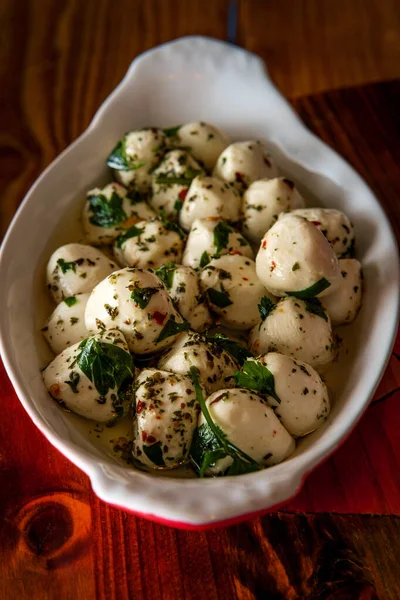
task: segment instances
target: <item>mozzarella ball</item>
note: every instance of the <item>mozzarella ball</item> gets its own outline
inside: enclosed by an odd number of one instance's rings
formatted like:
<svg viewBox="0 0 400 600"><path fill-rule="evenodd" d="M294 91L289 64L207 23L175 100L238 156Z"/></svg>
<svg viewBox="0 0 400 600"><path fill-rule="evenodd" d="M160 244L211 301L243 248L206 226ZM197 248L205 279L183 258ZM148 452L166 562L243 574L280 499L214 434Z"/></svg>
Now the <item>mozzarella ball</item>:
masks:
<svg viewBox="0 0 400 600"><path fill-rule="evenodd" d="M338 257L351 256L354 251L355 239L354 228L348 217L342 212L336 209L324 208L302 208L300 207L290 213L305 218L318 228L325 236L332 247L334 252Z"/></svg>
<svg viewBox="0 0 400 600"><path fill-rule="evenodd" d="M142 191L147 191L151 185L151 171L164 155L166 148L166 137L164 133L161 129L153 128L146 128L127 133L117 145L108 158L107 163L113 169L116 179L121 183L127 187L136 189Z"/></svg>
<svg viewBox="0 0 400 600"><path fill-rule="evenodd" d="M288 293L298 292L321 297L330 293L340 278L340 272L338 260L326 238L316 227L304 218L289 213L281 217L267 232L264 236L256 258L256 271L260 280L271 293L277 296L284 296ZM325 287L319 288L319 283L325 284L324 279L327 283ZM318 284L313 290L307 290L316 284Z"/></svg>
<svg viewBox="0 0 400 600"><path fill-rule="evenodd" d="M87 245L75 243L70 243L59 248L51 255L47 267L47 286L55 302L58 304L65 298L79 294L91 292L95 285L119 267L105 255L97 249Z"/></svg>
<svg viewBox="0 0 400 600"><path fill-rule="evenodd" d="M243 232L245 236L255 244L259 244L263 236L272 226L277 220L279 215L305 205L302 197L295 187L293 181L279 176L279 178L258 180L253 182L244 193L242 202L243 224Z"/></svg>
<svg viewBox="0 0 400 600"><path fill-rule="evenodd" d="M229 441L262 466L271 466L279 463L290 456L295 450L295 444L294 440L264 400L253 392L244 388L236 388L232 389L222 389L207 398L206 405L214 422L224 433ZM228 456L217 461L216 465L212 467L205 473L211 475L223 474L233 462L232 457ZM202 412L199 419L199 428L207 422Z"/></svg>
<svg viewBox="0 0 400 600"><path fill-rule="evenodd" d="M355 320L361 306L362 298L362 276L361 265L357 259L340 259L339 263L341 274L341 280L332 293L321 300L323 305L330 317L333 325L348 324Z"/></svg>
<svg viewBox="0 0 400 600"><path fill-rule="evenodd" d="M275 413L289 433L297 437L306 435L317 429L322 424L329 414L330 410L330 403L327 389L320 376L310 365L279 353L272 352L256 359L267 367L274 377L274 385L276 394L280 400L279 404L275 398L268 396L267 400L269 405L273 408Z"/></svg>
<svg viewBox="0 0 400 600"><path fill-rule="evenodd" d="M133 266L141 268L154 268L159 266L168 261L173 260L177 262L181 261L183 249L183 235L177 226L156 218L146 221L141 221L128 230L117 239L114 245L114 253L116 258L121 265L128 266Z"/></svg>
<svg viewBox="0 0 400 600"><path fill-rule="evenodd" d="M153 273L134 268L126 268L112 274L95 287L88 301L85 314L86 327L92 332L107 329L118 328L124 335L131 352L139 355L158 352L172 345L177 336L187 325L174 307L172 301L164 287Z"/></svg>
<svg viewBox="0 0 400 600"><path fill-rule="evenodd" d="M102 188L95 188L87 193L87 199L84 207L82 220L87 242L98 245L105 244L111 244L116 237L123 231L138 221L155 216L155 212L139 194L129 196L125 188L117 183L112 183Z"/></svg>
<svg viewBox="0 0 400 600"><path fill-rule="evenodd" d="M234 385L233 375L238 370L239 366L232 356L215 344L207 342L205 338L197 333L191 332L187 332L179 338L166 354L162 356L158 364L159 368L169 371L185 375L189 372L191 366L197 367L199 374L199 380L209 394L223 387L229 387Z"/></svg>
<svg viewBox="0 0 400 600"><path fill-rule="evenodd" d="M152 193L149 201L151 206L158 212L164 211L167 217L177 218L181 209L191 183L194 177L198 175L204 174L204 170L196 160L187 152L183 150L172 150L166 154L164 158L152 175Z"/></svg>
<svg viewBox="0 0 400 600"><path fill-rule="evenodd" d="M188 123L177 128L171 129L174 133L169 139L171 145L177 147L182 147L187 148L189 152L209 170L213 169L218 157L229 144L228 140L221 130L210 124L201 121L199 122Z"/></svg>
<svg viewBox="0 0 400 600"><path fill-rule="evenodd" d="M277 169L266 149L261 142L252 140L253 141L236 142L228 146L219 157L216 164L212 175L229 183L234 183L239 189L244 190L254 181L265 178L271 178L276 177L278 173Z"/></svg>
<svg viewBox="0 0 400 600"><path fill-rule="evenodd" d="M222 324L233 329L248 329L260 321L258 306L263 296L269 296L268 292L259 280L256 273L254 261L246 257L237 254L233 255L225 255L211 260L201 273L201 289L206 292L210 306L219 316Z"/></svg>
<svg viewBox="0 0 400 600"><path fill-rule="evenodd" d="M264 354L270 352L279 352L291 356L308 364L320 370L331 363L335 356L336 352L330 319L317 299L303 300L291 297L281 299L270 311L268 315L260 324L255 326L250 333L249 340L249 349L254 354Z"/></svg>
<svg viewBox="0 0 400 600"><path fill-rule="evenodd" d="M47 342L55 354L61 353L64 349L81 341L89 336L85 323L85 311L87 302L90 294L80 294L67 298L58 305L49 318L44 328L41 330Z"/></svg>
<svg viewBox="0 0 400 600"><path fill-rule="evenodd" d="M132 399L132 388L134 369L133 361L124 337L120 331L114 329L103 332L67 348L52 361L43 372L44 383L51 396L64 408L84 417L99 422L107 422L122 416L127 413Z"/></svg>
<svg viewBox="0 0 400 600"><path fill-rule="evenodd" d="M183 204L182 209L179 215L179 220L182 228L188 231L191 227L196 219L210 217L219 217L231 222L239 221L241 200L240 195L234 187L213 177L199 176L193 179Z"/></svg>
<svg viewBox="0 0 400 600"><path fill-rule="evenodd" d="M232 253L239 254L254 259L254 254L252 248L246 239L235 229L219 218L210 217L205 219L196 219L193 223L186 244L182 259L182 263L193 268L203 267L209 262L212 257Z"/></svg>
<svg viewBox="0 0 400 600"><path fill-rule="evenodd" d="M156 274L164 284L181 315L190 323L192 329L200 332L212 324L212 318L205 299L200 290L200 284L198 274L190 267L169 263L156 270Z"/></svg>
<svg viewBox="0 0 400 600"><path fill-rule="evenodd" d="M199 407L192 381L189 377L183 375L155 369L143 369L137 377L135 399L136 413L133 429L133 455L141 462L147 466L157 469L165 469L177 467L187 460L194 432L198 421Z"/></svg>

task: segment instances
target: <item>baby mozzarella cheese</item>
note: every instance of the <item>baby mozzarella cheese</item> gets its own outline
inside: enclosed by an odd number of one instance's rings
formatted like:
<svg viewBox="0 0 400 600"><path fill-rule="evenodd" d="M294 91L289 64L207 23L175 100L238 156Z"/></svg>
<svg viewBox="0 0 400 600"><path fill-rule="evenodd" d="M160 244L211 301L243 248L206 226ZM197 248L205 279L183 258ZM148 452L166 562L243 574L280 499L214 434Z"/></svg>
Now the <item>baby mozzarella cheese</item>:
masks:
<svg viewBox="0 0 400 600"><path fill-rule="evenodd" d="M290 297L281 299L276 305L270 302L269 309L264 306L267 315L261 323L253 328L249 337L249 349L254 354L264 354L270 352L279 352L293 357L319 369L323 368L333 360L336 352L330 319L324 310L319 300L314 298L306 300Z"/></svg>
<svg viewBox="0 0 400 600"><path fill-rule="evenodd" d="M222 389L208 397L206 404L214 422L225 434L229 441L261 465L268 466L278 464L291 455L295 449L295 444L294 440L264 400L250 390L243 388L235 388L233 389ZM212 475L223 474L232 463L232 458L228 456L219 460L206 474ZM199 428L207 422L202 413L199 419Z"/></svg>
<svg viewBox="0 0 400 600"><path fill-rule="evenodd" d="M42 330L44 337L55 354L61 353L64 349L81 341L90 335L85 325L85 311L87 302L90 294L86 293L66 298L58 305L49 318L45 326Z"/></svg>
<svg viewBox="0 0 400 600"><path fill-rule="evenodd" d="M224 387L234 386L233 374L238 370L239 366L232 356L218 345L207 341L202 335L192 332L187 332L179 338L166 354L162 356L158 364L158 367L165 370L185 375L189 373L190 367L194 366L198 369L200 382L206 389L210 393Z"/></svg>
<svg viewBox="0 0 400 600"><path fill-rule="evenodd" d="M190 229L194 221L199 218L214 217L219 217L231 222L235 222L239 220L241 199L238 191L232 186L214 177L199 176L194 178L190 185L188 192L184 200L182 208L179 215L179 220L182 227L187 231Z"/></svg>
<svg viewBox="0 0 400 600"><path fill-rule="evenodd" d="M225 255L211 260L201 273L201 288L206 292L210 306L219 315L222 325L236 329L248 329L260 321L258 306L263 296L268 296L268 292L257 277L254 260L237 254L232 255Z"/></svg>
<svg viewBox="0 0 400 600"><path fill-rule="evenodd" d="M114 239L120 235L121 231L129 227L139 220L150 218L156 214L145 201L137 194L129 196L126 189L117 183L110 183L102 189L96 188L88 192L86 202L84 207L82 220L86 238L88 242L98 245L103 244L111 244Z"/></svg>
<svg viewBox="0 0 400 600"><path fill-rule="evenodd" d="M338 260L329 243L321 232L312 224L304 218L289 213L282 216L267 232L264 236L256 258L256 271L260 280L271 293L277 296L284 296L288 294L295 294L304 297L328 295L340 279L340 272Z"/></svg>
<svg viewBox="0 0 400 600"><path fill-rule="evenodd" d="M243 142L236 142L228 146L219 157L216 164L212 175L229 183L234 183L241 190L245 189L254 181L265 178L272 178L277 176L277 168L263 145L260 141L247 141Z"/></svg>
<svg viewBox="0 0 400 600"><path fill-rule="evenodd" d="M59 303L65 298L87 292L91 292L95 285L119 267L101 252L97 249L90 246L76 243L70 243L59 248L51 255L47 267L47 286L55 302Z"/></svg>
<svg viewBox="0 0 400 600"><path fill-rule="evenodd" d="M158 469L175 468L187 460L192 438L198 422L199 407L191 379L187 376L156 369L145 369L137 376L135 397L136 413L133 429L133 455L141 462L147 466Z"/></svg>
<svg viewBox="0 0 400 600"><path fill-rule="evenodd" d="M114 246L114 254L120 264L126 266L135 266L141 268L152 268L157 267L168 261L173 260L177 262L181 261L183 249L183 233L176 225L156 218L146 221L141 221L131 227L116 240Z"/></svg>
<svg viewBox="0 0 400 600"><path fill-rule="evenodd" d="M152 207L158 212L165 211L166 216L177 218L188 191L190 185L193 179L198 175L204 174L204 170L196 160L187 152L183 150L172 150L166 154L164 158L152 175L152 190L151 197L149 201Z"/></svg>
<svg viewBox="0 0 400 600"><path fill-rule="evenodd" d="M153 128L146 128L127 133L119 142L107 159L107 164L113 169L116 179L125 186L143 191L147 191L151 185L151 171L158 163L165 153L166 147L166 137L164 133L161 129Z"/></svg>
<svg viewBox="0 0 400 600"><path fill-rule="evenodd" d="M297 437L306 435L317 429L329 415L330 405L327 389L317 372L309 365L279 353L271 352L257 359L261 364L265 365L274 377L274 385L276 394L280 401L279 404L275 398L268 396L267 400L269 405L274 409L275 413L289 433Z"/></svg>
<svg viewBox="0 0 400 600"><path fill-rule="evenodd" d="M155 271L156 275L161 279L167 289L179 312L190 324L195 331L201 331L212 324L212 318L204 297L201 293L199 279L197 273L192 268L172 263L167 263Z"/></svg>
<svg viewBox="0 0 400 600"><path fill-rule="evenodd" d="M51 396L63 407L79 415L98 422L106 422L122 416L127 412L131 400L134 369L133 360L129 352L124 336L116 329L100 333L66 349L51 362L43 372L44 383Z"/></svg>
<svg viewBox="0 0 400 600"><path fill-rule="evenodd" d="M193 223L187 241L183 255L182 262L183 264L194 268L203 267L210 261L211 257L232 253L236 253L254 259L254 254L252 248L246 239L235 229L218 217L210 217L205 219L196 219Z"/></svg>
<svg viewBox="0 0 400 600"><path fill-rule="evenodd" d="M279 215L305 205L302 197L291 180L281 177L278 178L257 180L253 182L244 193L242 202L243 224L243 231L245 236L254 243L259 244L263 236L272 226L277 220Z"/></svg>
<svg viewBox="0 0 400 600"><path fill-rule="evenodd" d="M153 273L134 268L126 268L112 274L95 287L88 301L85 314L85 320L88 330L95 331L106 329L118 328L124 335L130 350L136 354L146 354L160 351L172 344L179 333L188 327L174 307L172 301L163 285Z"/></svg>
<svg viewBox="0 0 400 600"><path fill-rule="evenodd" d="M321 302L328 313L334 326L344 324L351 323L356 317L361 306L362 298L362 278L361 265L357 259L340 259L339 264L342 278L332 294L323 298Z"/></svg>
<svg viewBox="0 0 400 600"><path fill-rule="evenodd" d="M208 170L212 170L219 156L229 143L222 131L210 124L201 121L187 124L167 130L170 134L169 141L172 146L187 148L192 155L205 166Z"/></svg>
<svg viewBox="0 0 400 600"><path fill-rule="evenodd" d="M326 208L299 208L291 212L291 214L305 218L318 228L325 236L332 247L337 257L352 256L354 251L355 238L353 225L345 214L339 210Z"/></svg>

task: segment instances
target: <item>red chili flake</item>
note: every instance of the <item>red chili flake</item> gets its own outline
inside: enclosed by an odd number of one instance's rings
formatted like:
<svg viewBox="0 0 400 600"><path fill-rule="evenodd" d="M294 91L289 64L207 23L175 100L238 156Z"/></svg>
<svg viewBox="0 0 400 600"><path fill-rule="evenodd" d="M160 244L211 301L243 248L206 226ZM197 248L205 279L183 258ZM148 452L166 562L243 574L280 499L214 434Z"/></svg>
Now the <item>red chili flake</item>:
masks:
<svg viewBox="0 0 400 600"><path fill-rule="evenodd" d="M241 252L237 250L232 250L228 253L231 255L241 255Z"/></svg>
<svg viewBox="0 0 400 600"><path fill-rule="evenodd" d="M273 430L273 435L274 437L277 433L277 431L275 430Z"/></svg>
<svg viewBox="0 0 400 600"><path fill-rule="evenodd" d="M50 387L50 393L53 397L57 397L60 393L60 386L57 384L52 384Z"/></svg>
<svg viewBox="0 0 400 600"><path fill-rule="evenodd" d="M274 260L273 262L272 260L270 269L271 273L276 267L276 264Z"/></svg>
<svg viewBox="0 0 400 600"><path fill-rule="evenodd" d="M148 436L147 435L146 431L142 431L142 441L145 442L146 442Z"/></svg>
<svg viewBox="0 0 400 600"><path fill-rule="evenodd" d="M271 167L271 163L268 158L264 156L264 163L269 167Z"/></svg>
<svg viewBox="0 0 400 600"><path fill-rule="evenodd" d="M224 393L220 395L215 398L210 404L210 406L218 402L225 397L225 393Z"/></svg>
<svg viewBox="0 0 400 600"><path fill-rule="evenodd" d="M246 277L241 278L245 281L248 281L248 278Z"/></svg>
<svg viewBox="0 0 400 600"><path fill-rule="evenodd" d="M265 239L262 243L262 248L264 248L265 249L267 245L267 241Z"/></svg>
<svg viewBox="0 0 400 600"><path fill-rule="evenodd" d="M147 437L147 441L150 445L151 444L156 442L156 438L152 435L148 435Z"/></svg>
<svg viewBox="0 0 400 600"><path fill-rule="evenodd" d="M321 224L321 222L317 221L311 221L311 223L315 225L316 226L322 225Z"/></svg>
<svg viewBox="0 0 400 600"><path fill-rule="evenodd" d="M235 180L238 182L242 183L244 182L243 179L243 174L242 174L239 172L235 172Z"/></svg>
<svg viewBox="0 0 400 600"><path fill-rule="evenodd" d="M136 413L138 414L142 412L145 408L145 403L140 400L137 402L136 409Z"/></svg>
<svg viewBox="0 0 400 600"><path fill-rule="evenodd" d="M158 311L155 311L152 316L153 316L153 318L156 322L158 325L162 325L166 317L167 316L163 314Z"/></svg>
<svg viewBox="0 0 400 600"><path fill-rule="evenodd" d="M180 409L184 409L186 406L186 404L185 403L181 403L180 405Z"/></svg>
<svg viewBox="0 0 400 600"><path fill-rule="evenodd" d="M183 188L179 193L179 199L183 202L185 199L188 192L188 188Z"/></svg>

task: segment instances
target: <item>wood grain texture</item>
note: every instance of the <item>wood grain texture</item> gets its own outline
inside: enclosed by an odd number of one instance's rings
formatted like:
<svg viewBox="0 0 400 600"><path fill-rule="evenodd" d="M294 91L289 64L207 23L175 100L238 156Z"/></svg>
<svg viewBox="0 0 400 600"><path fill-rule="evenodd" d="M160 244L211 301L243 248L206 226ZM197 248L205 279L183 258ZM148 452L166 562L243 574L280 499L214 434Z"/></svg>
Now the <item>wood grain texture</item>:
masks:
<svg viewBox="0 0 400 600"><path fill-rule="evenodd" d="M325 90L400 77L400 3L396 0L240 0L237 42L261 56L265 60L271 76L285 95L292 97L301 96Z"/></svg>

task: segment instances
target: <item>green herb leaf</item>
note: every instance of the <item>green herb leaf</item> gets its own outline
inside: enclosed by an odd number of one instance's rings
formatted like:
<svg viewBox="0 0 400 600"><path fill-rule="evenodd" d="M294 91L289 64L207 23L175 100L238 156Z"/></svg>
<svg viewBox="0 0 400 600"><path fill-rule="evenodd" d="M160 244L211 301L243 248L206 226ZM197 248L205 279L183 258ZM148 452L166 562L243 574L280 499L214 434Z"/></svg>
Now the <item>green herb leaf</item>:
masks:
<svg viewBox="0 0 400 600"><path fill-rule="evenodd" d="M275 384L273 375L266 366L255 360L247 360L244 364L241 371L237 371L234 375L235 380L237 385L241 387L245 387L256 391L263 394L267 394L274 398L279 403L281 402L275 391Z"/></svg>
<svg viewBox="0 0 400 600"><path fill-rule="evenodd" d="M163 458L162 445L161 441L151 445L144 445L142 446L144 454L146 455L149 460L159 467L166 467L165 462Z"/></svg>
<svg viewBox="0 0 400 600"><path fill-rule="evenodd" d="M299 291L293 292L284 292L289 296L293 296L301 299L310 298L318 296L321 292L330 287L331 283L324 278L322 278L316 282L316 283L305 289Z"/></svg>
<svg viewBox="0 0 400 600"><path fill-rule="evenodd" d="M158 218L162 223L165 229L176 232L179 236L181 239L185 239L186 235L179 225L168 220L165 214L165 210L163 210L159 213Z"/></svg>
<svg viewBox="0 0 400 600"><path fill-rule="evenodd" d="M88 198L90 205L90 209L93 214L90 216L89 220L93 225L106 228L117 225L126 220L128 216L122 207L123 199L120 195L115 192L114 191L109 201L104 194L90 195Z"/></svg>
<svg viewBox="0 0 400 600"><path fill-rule="evenodd" d="M264 321L271 312L275 309L276 305L271 299L266 296L263 296L260 301L260 304L258 304L258 308L260 316L262 321Z"/></svg>
<svg viewBox="0 0 400 600"><path fill-rule="evenodd" d="M214 230L213 237L213 242L216 247L216 254L219 254L223 249L227 248L229 240L229 236L233 230L229 225L222 221L219 221Z"/></svg>
<svg viewBox="0 0 400 600"><path fill-rule="evenodd" d="M79 393L77 387L79 383L80 379L80 375L76 372L75 371L71 371L69 375L70 379L69 380L64 382L70 386L73 393Z"/></svg>
<svg viewBox="0 0 400 600"><path fill-rule="evenodd" d="M215 344L221 348L226 351L236 359L241 366L249 358L253 355L243 346L237 342L232 341L226 336L220 333L218 333L211 336L206 336L207 341Z"/></svg>
<svg viewBox="0 0 400 600"><path fill-rule="evenodd" d="M111 153L107 159L107 165L112 168L118 170L124 171L128 171L135 170L143 166L145 166L146 162L142 162L136 163L129 158L126 153L125 143L126 139L125 137L120 140Z"/></svg>
<svg viewBox="0 0 400 600"><path fill-rule="evenodd" d="M300 269L300 265L299 262L295 262L292 267L292 271L296 271L296 270Z"/></svg>
<svg viewBox="0 0 400 600"><path fill-rule="evenodd" d="M176 322L176 319L174 315L171 315L169 319L157 338L156 343L160 342L169 337L188 330L191 327L187 321L180 322Z"/></svg>
<svg viewBox="0 0 400 600"><path fill-rule="evenodd" d="M174 210L178 212L180 212L182 209L183 205L183 201L178 199L178 200L175 201L174 206Z"/></svg>
<svg viewBox="0 0 400 600"><path fill-rule="evenodd" d="M224 292L216 290L210 287L207 291L208 298L211 303L220 308L224 308L228 306L233 304L228 295Z"/></svg>
<svg viewBox="0 0 400 600"><path fill-rule="evenodd" d="M205 251L204 251L201 256L200 261L200 267L203 268L210 262L210 258L209 254Z"/></svg>
<svg viewBox="0 0 400 600"><path fill-rule="evenodd" d="M71 296L64 299L64 301L69 308L77 303L77 300L75 296Z"/></svg>
<svg viewBox="0 0 400 600"><path fill-rule="evenodd" d="M326 321L328 321L328 317L325 310L323 306L318 298L310 298L302 300L304 301L306 311L310 313L318 316L322 318Z"/></svg>
<svg viewBox="0 0 400 600"><path fill-rule="evenodd" d="M146 308L150 301L152 296L158 292L159 290L153 287L141 288L138 286L135 287L130 296L139 306L142 309Z"/></svg>
<svg viewBox="0 0 400 600"><path fill-rule="evenodd" d="M128 229L120 235L118 237L115 242L116 246L120 249L124 243L129 239L131 238L140 236L143 232L144 230L136 227L135 224Z"/></svg>
<svg viewBox="0 0 400 600"><path fill-rule="evenodd" d="M164 134L169 138L177 137L177 134L182 125L172 127L163 129Z"/></svg>
<svg viewBox="0 0 400 600"><path fill-rule="evenodd" d="M172 288L174 276L177 265L173 262L169 262L154 270L154 272L158 278L159 278L168 290Z"/></svg>
<svg viewBox="0 0 400 600"><path fill-rule="evenodd" d="M61 258L57 260L57 263L61 269L64 274L68 271L71 270L75 273L76 273L76 261L68 262Z"/></svg>
<svg viewBox="0 0 400 600"><path fill-rule="evenodd" d="M185 171L183 175L178 176L165 174L160 174L156 176L155 181L157 184L164 185L178 185L189 186L194 178L198 175L202 174L202 170L194 169L188 167Z"/></svg>

